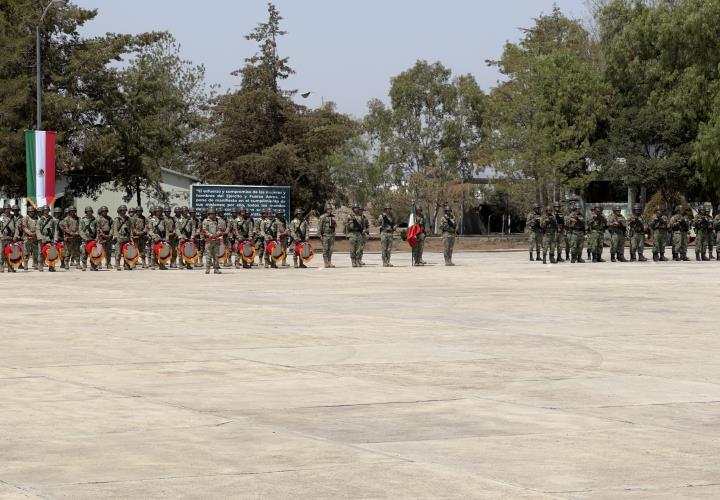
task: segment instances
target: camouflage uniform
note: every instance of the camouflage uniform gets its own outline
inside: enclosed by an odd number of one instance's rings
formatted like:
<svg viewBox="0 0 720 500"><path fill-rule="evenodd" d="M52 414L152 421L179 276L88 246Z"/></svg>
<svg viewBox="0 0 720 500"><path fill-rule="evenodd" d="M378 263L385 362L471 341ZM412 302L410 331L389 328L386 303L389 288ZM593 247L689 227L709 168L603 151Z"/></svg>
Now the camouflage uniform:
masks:
<svg viewBox="0 0 720 500"><path fill-rule="evenodd" d="M603 245L604 241L604 233L608 226L607 221L602 212L602 208L599 206L595 206L593 213L588 221L588 249L590 250L592 257L592 262L605 262L602 258Z"/></svg>
<svg viewBox="0 0 720 500"><path fill-rule="evenodd" d="M364 211L361 207L361 213L363 230L362 237L362 243L359 250L358 260L359 266L364 266L365 264L363 261L364 249L369 239L370 231L369 233L370 225L369 218L365 215Z"/></svg>
<svg viewBox="0 0 720 500"><path fill-rule="evenodd" d="M556 239L556 261L560 263L564 262L562 255L563 250L565 250L567 259L569 260L569 246L565 224L565 215L561 208L561 204L556 202L554 205L554 214L558 227Z"/></svg>
<svg viewBox="0 0 720 500"><path fill-rule="evenodd" d="M416 244L412 249L412 258L414 266L422 266L427 263L422 259L424 248L424 242L426 238L427 230L427 219L423 214L421 209L418 209L415 219L415 224L420 225L420 231L417 236Z"/></svg>
<svg viewBox="0 0 720 500"><path fill-rule="evenodd" d="M120 272L123 268L127 270L131 270L130 265L126 262L122 256L122 251L123 245L131 241L133 224L131 218L126 214L127 208L122 204L118 209L118 216L114 218L113 223L112 232L115 243L115 249L114 253L115 263L115 269ZM121 258L124 264L121 268Z"/></svg>
<svg viewBox="0 0 720 500"><path fill-rule="evenodd" d="M654 240L653 245L653 261L667 261L664 255L667 241L669 222L667 217L662 213L662 209L658 208L650 221L649 226L652 231Z"/></svg>
<svg viewBox="0 0 720 500"><path fill-rule="evenodd" d="M615 209L612 214L608 217L607 221L610 234L610 247L611 261L614 262L624 262L628 261L624 258L625 238L627 225L627 221L620 211L620 209Z"/></svg>
<svg viewBox="0 0 720 500"><path fill-rule="evenodd" d="M308 241L309 231L309 226L307 220L303 217L304 213L301 209L297 209L296 212L295 217L291 222L289 228L289 234L292 239L292 243L293 247L299 243L306 242ZM305 264L301 261L295 253L293 253L293 259L294 267L306 268Z"/></svg>
<svg viewBox="0 0 720 500"><path fill-rule="evenodd" d="M252 241L254 237L254 222L253 220L246 210L241 210L238 218L235 222L233 230L235 239L239 244L245 241ZM243 268L248 268L252 267L252 263L246 263L242 257L240 251L238 251L236 266L237 267L239 263Z"/></svg>
<svg viewBox="0 0 720 500"><path fill-rule="evenodd" d="M579 207L577 207L575 211L569 214L565 221L568 232L569 230L571 263L583 263L585 262L582 257L582 251L585 238L586 228L586 223Z"/></svg>
<svg viewBox="0 0 720 500"><path fill-rule="evenodd" d="M151 210L151 215L147 220L147 227L146 231L150 240L151 249L150 261L151 269L157 269L159 265L160 270L166 270L167 268L159 262L152 245L166 240L167 236L167 231L165 227L165 219L160 210L156 208L155 210Z"/></svg>
<svg viewBox="0 0 720 500"><path fill-rule="evenodd" d="M57 243L59 239L59 228L57 219L48 213L44 214L39 218L37 226L37 237L40 247L47 243ZM39 269L42 273L45 264L44 259L41 257ZM49 267L51 273L55 271L54 265Z"/></svg>
<svg viewBox="0 0 720 500"><path fill-rule="evenodd" d="M394 236L394 232L396 228L392 215L390 206L386 205L383 212L378 219L378 226L380 229L380 238L382 262L384 267L392 267L391 260L392 247Z"/></svg>
<svg viewBox="0 0 720 500"><path fill-rule="evenodd" d="M80 246L79 223L75 208L71 207L67 216L59 222L59 226L63 233L65 244L63 258L63 264L65 269L69 269L70 264L74 261L79 268L80 254Z"/></svg>
<svg viewBox="0 0 720 500"><path fill-rule="evenodd" d="M718 208L717 215L714 217L713 222L713 234L717 235L720 230L720 205ZM716 248L715 252L716 258L719 262L720 260L720 252L718 252L718 248Z"/></svg>
<svg viewBox="0 0 720 500"><path fill-rule="evenodd" d="M19 236L22 238L24 245L23 249L25 258L24 269L27 270L29 261L32 256L33 266L36 271L39 267L40 251L37 238L37 227L38 219L36 210L32 207L28 207L28 215L22 219L22 231Z"/></svg>
<svg viewBox="0 0 720 500"><path fill-rule="evenodd" d="M528 239L529 245L530 261L539 260L540 258L542 247L542 229L540 225L541 214L539 205L535 204L533 207L533 211L526 217L526 231L528 231ZM533 256L533 249L536 253L534 258Z"/></svg>
<svg viewBox="0 0 720 500"><path fill-rule="evenodd" d="M140 254L140 261L143 269L148 268L148 248L147 225L147 219L142 213L142 207L137 207L135 211L135 216L131 218L133 240L135 243Z"/></svg>
<svg viewBox="0 0 720 500"><path fill-rule="evenodd" d="M187 241L193 242L196 234L195 220L190 216L187 208L183 207L180 219L177 220L176 229L176 234L180 244L181 244ZM193 268L192 264L186 264L180 255L180 262L185 269L192 270Z"/></svg>
<svg viewBox="0 0 720 500"><path fill-rule="evenodd" d="M107 214L107 207L102 207L99 211L98 222L97 224L99 232L100 240L103 244L107 269L111 269L112 239L112 219Z"/></svg>
<svg viewBox="0 0 720 500"><path fill-rule="evenodd" d="M281 263L281 267L289 267L286 262L287 256L287 234L288 236L287 226L284 215L284 212L277 212L275 219L271 222L270 231L272 238L280 244L284 251L284 256ZM271 267L276 267L274 263L272 263Z"/></svg>
<svg viewBox="0 0 720 500"><path fill-rule="evenodd" d="M86 247L92 241L97 239L98 230L97 225L98 221L94 216L91 208L87 207L85 210L85 216L80 220L79 227L81 242L81 269L86 272L89 256ZM97 271L97 266L91 262L91 271Z"/></svg>
<svg viewBox="0 0 720 500"><path fill-rule="evenodd" d="M266 249L266 244L273 240L273 236L271 234L272 219L270 217L270 212L266 210L258 226L258 234L261 239L261 247L260 256L265 268L271 267L272 263L269 254Z"/></svg>
<svg viewBox="0 0 720 500"><path fill-rule="evenodd" d="M225 236L227 228L225 223L222 219L218 219L210 216L215 215L215 210L210 210L207 219L203 220L202 230L206 243L206 274L209 274L212 265L215 274L221 274L218 257L219 244Z"/></svg>
<svg viewBox="0 0 720 500"><path fill-rule="evenodd" d="M648 227L642 218L641 213L641 208L637 206L633 209L633 214L629 216L627 227L627 234L630 241L630 261L632 262L637 260L644 262L648 260L644 257L644 252L645 238L648 231Z"/></svg>
<svg viewBox="0 0 720 500"><path fill-rule="evenodd" d="M706 254L709 246L709 237L711 229L713 225L713 221L707 214L705 207L700 207L699 212L696 216L693 222L693 226L696 234L695 249L696 260L701 260L706 261L710 259Z"/></svg>
<svg viewBox="0 0 720 500"><path fill-rule="evenodd" d="M669 223L670 229L672 232L672 252L674 261L689 260L686 255L687 249L688 232L690 228L687 218L684 213L684 209L682 206L678 206L674 215L670 218Z"/></svg>
<svg viewBox="0 0 720 500"><path fill-rule="evenodd" d="M550 263L556 263L555 255L554 251L557 246L556 237L557 239L558 223L552 208L548 207L545 215L541 217L540 224L543 234L542 244L543 250L543 264L547 263L548 251L550 254Z"/></svg>
<svg viewBox="0 0 720 500"><path fill-rule="evenodd" d="M332 208L328 206L326 209L326 213L322 214L319 219L319 234L322 244L322 250L324 263L324 267L328 268L332 268L336 267L332 263L332 258L337 222L332 212Z"/></svg>
<svg viewBox="0 0 720 500"><path fill-rule="evenodd" d="M458 233L457 223L451 208L446 207L445 212L440 222L440 228L442 232L443 250L445 265L448 266L454 266L452 259L456 237Z"/></svg>
<svg viewBox="0 0 720 500"><path fill-rule="evenodd" d="M360 207L356 205L353 208L353 213L349 215L348 219L346 220L345 229L350 246L350 254L352 267L359 267L361 264L360 258L362 254L362 247L364 243L364 233L365 229L363 216L360 212Z"/></svg>
<svg viewBox="0 0 720 500"><path fill-rule="evenodd" d="M18 229L17 220L11 212L8 206L0 216L0 252L1 256L0 268L0 272L5 272L6 267L9 272L15 272L5 254L5 247L18 239Z"/></svg>
<svg viewBox="0 0 720 500"><path fill-rule="evenodd" d="M177 268L178 252L178 246L179 242L176 231L176 218L172 216L172 212L170 206L165 206L163 210L163 218L165 227L167 234L166 241L171 246L172 254L170 261L170 268Z"/></svg>

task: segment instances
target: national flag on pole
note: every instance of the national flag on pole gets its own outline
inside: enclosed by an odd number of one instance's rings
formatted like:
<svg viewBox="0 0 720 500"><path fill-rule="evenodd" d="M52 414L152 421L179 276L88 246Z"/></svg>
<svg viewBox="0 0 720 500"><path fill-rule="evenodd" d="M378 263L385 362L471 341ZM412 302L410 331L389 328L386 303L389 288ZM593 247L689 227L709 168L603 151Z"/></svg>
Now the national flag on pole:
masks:
<svg viewBox="0 0 720 500"><path fill-rule="evenodd" d="M50 131L40 131L26 130L25 135L26 161L27 193L28 201L35 207L52 204L55 200L55 175L56 171L55 154L56 132Z"/></svg>
<svg viewBox="0 0 720 500"><path fill-rule="evenodd" d="M421 231L420 225L415 223L415 208L413 207L409 217L407 235L406 239L410 246L414 248L417 242L417 236Z"/></svg>

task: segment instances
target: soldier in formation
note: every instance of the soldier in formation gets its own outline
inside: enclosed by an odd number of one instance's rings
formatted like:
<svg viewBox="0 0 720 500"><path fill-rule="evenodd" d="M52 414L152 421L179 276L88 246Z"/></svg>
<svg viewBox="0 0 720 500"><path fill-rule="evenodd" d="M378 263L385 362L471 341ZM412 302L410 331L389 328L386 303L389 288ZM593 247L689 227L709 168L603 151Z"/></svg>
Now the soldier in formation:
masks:
<svg viewBox="0 0 720 500"><path fill-rule="evenodd" d="M557 245L556 243L558 224L552 207L548 206L546 209L545 213L540 220L540 227L542 230L543 265L547 263L548 252L550 255L550 263L556 263L555 255L554 252Z"/></svg>
<svg viewBox="0 0 720 500"><path fill-rule="evenodd" d="M529 247L530 261L540 260L540 257L542 249L542 238L543 240L542 229L540 223L542 217L540 204L533 204L533 211L526 217L526 229L529 233ZM533 255L533 251L535 251L535 255Z"/></svg>
<svg viewBox="0 0 720 500"><path fill-rule="evenodd" d="M458 233L457 222L452 212L452 207L446 206L444 210L444 214L440 223L440 229L442 233L444 261L446 266L454 266L452 259L456 237Z"/></svg>
<svg viewBox="0 0 720 500"><path fill-rule="evenodd" d="M423 212L421 206L416 208L415 223L421 228L416 238L416 243L412 250L412 260L414 266L423 266L427 264L423 259L424 244L428 230L428 221Z"/></svg>
<svg viewBox="0 0 720 500"><path fill-rule="evenodd" d="M611 262L627 262L624 257L625 239L627 228L627 222L625 218L622 214L620 207L613 208L613 213L608 217L607 222L611 238L610 247Z"/></svg>
<svg viewBox="0 0 720 500"><path fill-rule="evenodd" d="M675 210L675 214L670 218L669 223L670 230L672 234L671 244L672 246L672 261L688 261L687 253L688 243L688 232L690 228L690 222L686 214L685 209L682 205L678 205Z"/></svg>
<svg viewBox="0 0 720 500"><path fill-rule="evenodd" d="M637 260L641 262L648 261L644 256L645 237L649 232L649 227L643 219L642 216L642 207L639 205L634 205L632 214L628 220L628 237L630 241L630 261L633 262Z"/></svg>
<svg viewBox="0 0 720 500"><path fill-rule="evenodd" d="M396 227L392 212L392 207L389 205L385 205L382 212L378 218L377 224L379 228L380 232L381 257L383 267L393 267L391 260L392 248Z"/></svg>
<svg viewBox="0 0 720 500"><path fill-rule="evenodd" d="M79 225L79 229L81 241L81 267L82 271L87 271L87 263L90 257L87 252L87 247L90 242L98 240L98 222L94 215L94 210L90 207L86 207L84 211L84 215L80 221ZM91 261L91 271L98 271L98 268L95 263Z"/></svg>
<svg viewBox="0 0 720 500"><path fill-rule="evenodd" d="M0 272L5 272L6 268L8 272L15 272L15 269L11 265L4 251L7 245L8 245L18 240L18 232L17 221L13 214L10 206L6 206L0 216L0 243L2 246L0 253L2 255L1 259Z"/></svg>
<svg viewBox="0 0 720 500"><path fill-rule="evenodd" d="M566 219L566 226L568 233L570 247L571 263L583 263L585 262L582 256L583 245L585 240L586 226L586 222L579 205L572 207L574 208Z"/></svg>
<svg viewBox="0 0 720 500"><path fill-rule="evenodd" d="M318 233L321 240L324 265L325 268L332 268L336 267L332 263L332 259L337 222L333 212L333 207L327 204L325 213L320 216Z"/></svg>
<svg viewBox="0 0 720 500"><path fill-rule="evenodd" d="M362 249L364 245L364 234L365 228L363 215L360 206L356 204L352 208L353 212L347 218L345 226L345 232L347 235L350 246L350 255L352 267L360 267L361 265Z"/></svg>
<svg viewBox="0 0 720 500"><path fill-rule="evenodd" d="M208 217L203 221L202 228L202 234L206 243L206 268L205 273L209 274L212 266L214 274L221 274L221 272L218 258L219 244L223 239L226 229L225 221L217 218L215 209L208 209Z"/></svg>

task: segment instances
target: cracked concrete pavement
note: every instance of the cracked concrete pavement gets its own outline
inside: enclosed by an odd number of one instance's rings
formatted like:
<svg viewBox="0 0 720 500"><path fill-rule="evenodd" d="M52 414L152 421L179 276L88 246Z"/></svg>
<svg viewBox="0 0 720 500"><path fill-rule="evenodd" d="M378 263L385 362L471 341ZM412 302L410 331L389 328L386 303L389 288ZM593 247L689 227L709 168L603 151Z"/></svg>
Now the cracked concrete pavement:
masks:
<svg viewBox="0 0 720 500"><path fill-rule="evenodd" d="M407 252L394 255L395 269L380 268L378 255L367 255L365 269L350 269L347 254L335 257L341 268L297 270L230 270L219 276L193 272L20 273L0 276L5 292L0 349L0 498L80 499L213 498L552 498L559 499L720 498L720 381L718 315L714 306L720 263L679 263L548 265L527 262L523 252L457 254L457 267L409 268ZM431 253L426 260L440 264L443 256Z"/></svg>

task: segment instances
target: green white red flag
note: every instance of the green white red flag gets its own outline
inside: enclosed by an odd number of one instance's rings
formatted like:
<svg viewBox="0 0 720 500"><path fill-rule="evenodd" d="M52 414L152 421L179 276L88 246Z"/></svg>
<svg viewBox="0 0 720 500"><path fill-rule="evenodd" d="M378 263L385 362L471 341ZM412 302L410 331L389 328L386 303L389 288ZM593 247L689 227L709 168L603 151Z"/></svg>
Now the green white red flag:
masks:
<svg viewBox="0 0 720 500"><path fill-rule="evenodd" d="M55 154L56 132L52 131L38 131L26 130L25 135L27 190L28 201L35 207L52 204L55 200L55 177L56 171Z"/></svg>
<svg viewBox="0 0 720 500"><path fill-rule="evenodd" d="M414 248L417 242L417 236L421 231L420 225L415 223L415 211L414 206L409 217L408 223L408 227L406 240L410 246Z"/></svg>

